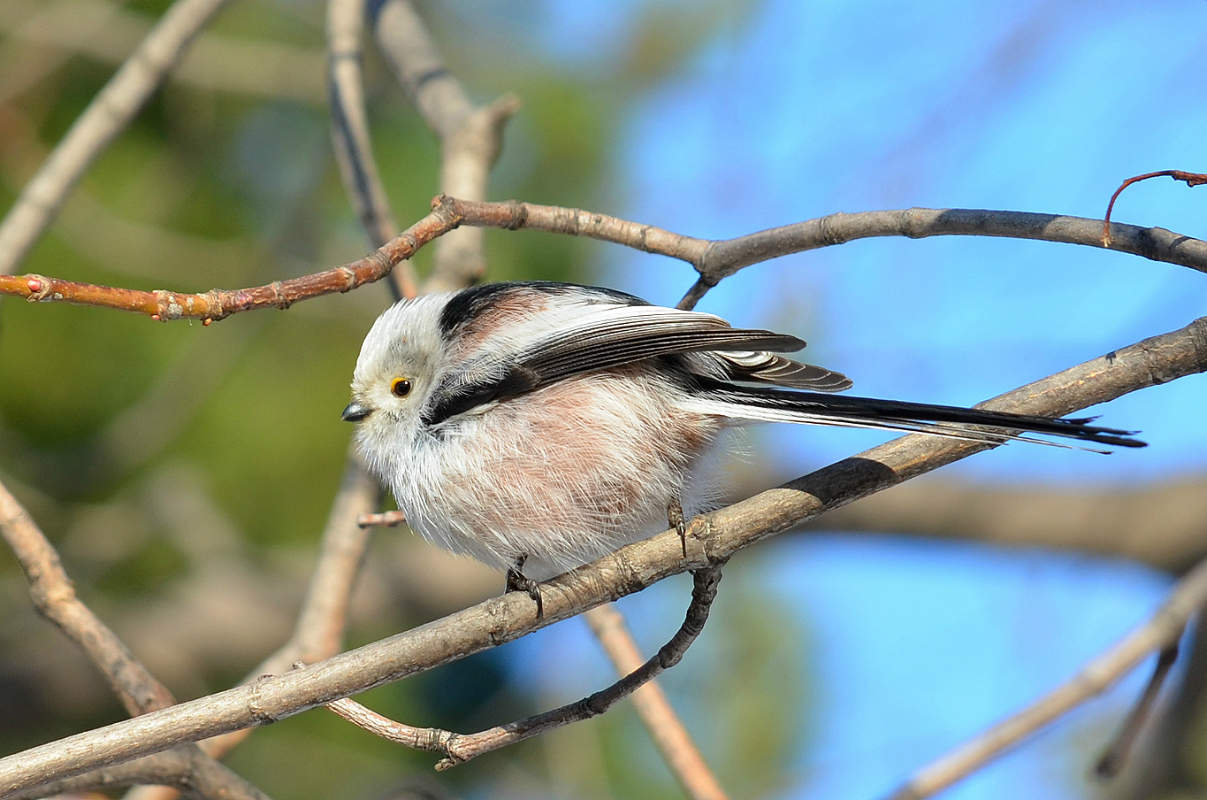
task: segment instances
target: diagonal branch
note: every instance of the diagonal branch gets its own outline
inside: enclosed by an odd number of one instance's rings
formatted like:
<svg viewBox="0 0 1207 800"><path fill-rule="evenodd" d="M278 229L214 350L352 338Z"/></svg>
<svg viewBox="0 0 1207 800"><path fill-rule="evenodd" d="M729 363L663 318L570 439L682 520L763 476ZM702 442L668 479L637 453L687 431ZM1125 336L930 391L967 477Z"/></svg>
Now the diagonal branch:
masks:
<svg viewBox="0 0 1207 800"><path fill-rule="evenodd" d="M0 534L13 550L30 584L30 593L36 608L82 649L121 700L129 714L137 715L168 707L175 702L170 692L139 662L114 633L78 598L57 553L26 511L4 486L0 483ZM259 790L207 755L195 744L189 743L130 763L100 775L89 776L87 787L126 785L143 781L206 788L207 796L222 796L237 800L267 800ZM67 783L54 789L56 793L80 787Z"/></svg>
<svg viewBox="0 0 1207 800"><path fill-rule="evenodd" d="M34 748L0 760L0 794L165 749L173 745L265 723L414 674L503 643L607 601L636 592L672 574L709 567L743 548L859 498L991 447L980 443L947 440L916 434L894 440L707 515L684 541L674 529L631 545L542 585L545 615L535 619L529 598L505 595L300 670L263 677L256 682ZM1200 318L1181 329L1148 339L998 396L980 407L1022 413L1060 415L1146 387L1207 370L1207 318Z"/></svg>
<svg viewBox="0 0 1207 800"><path fill-rule="evenodd" d="M996 725L919 771L890 796L891 800L920 800L936 793L975 771L1020 741L1087 700L1103 692L1135 667L1152 652L1163 652L1177 643L1190 617L1207 605L1207 561L1203 561L1177 583L1165 602L1147 622L1135 629L1117 644L1085 665L1074 677L1026 709Z"/></svg>
<svg viewBox="0 0 1207 800"><path fill-rule="evenodd" d="M23 191L0 225L0 275L11 273L21 262L55 216L71 190L98 155L129 123L180 58L191 41L222 6L226 0L177 0L81 115Z"/></svg>

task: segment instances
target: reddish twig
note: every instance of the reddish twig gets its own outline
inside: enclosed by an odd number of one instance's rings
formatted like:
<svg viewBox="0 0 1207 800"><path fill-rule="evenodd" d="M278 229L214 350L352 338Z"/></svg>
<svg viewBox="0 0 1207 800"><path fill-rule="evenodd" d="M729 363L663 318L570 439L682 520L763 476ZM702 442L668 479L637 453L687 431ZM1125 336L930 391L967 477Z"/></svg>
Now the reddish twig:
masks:
<svg viewBox="0 0 1207 800"><path fill-rule="evenodd" d="M380 249L357 261L313 274L254 288L190 294L157 290L149 292L79 284L38 275L0 276L0 292L38 301L72 302L146 313L162 320L187 318L219 320L233 313L267 307L285 307L294 302L334 292L345 292L385 276L400 260L411 257L419 248L459 226L529 229L586 236L688 261L701 276L679 305L690 308L710 287L747 266L771 258L868 237L901 236L912 238L949 235L996 236L1102 246L1099 220L1022 212L959 209L912 209L832 215L730 239L714 241L681 235L655 227L582 210L517 202L478 202L440 195L433 200L433 211ZM1116 224L1112 249L1207 272L1207 242L1167 230Z"/></svg>
<svg viewBox="0 0 1207 800"><path fill-rule="evenodd" d="M235 313L267 307L286 308L295 302L327 294L344 292L385 277L398 262L408 258L433 239L457 227L463 221L456 216L454 205L438 197L434 202L432 211L401 234L372 253L353 262L309 275L245 289L229 290L216 289L197 294L181 293L164 290L144 291L79 283L40 275L0 276L0 293L23 297L32 302L64 302L105 307L147 314L154 320L201 319L207 324Z"/></svg>
<svg viewBox="0 0 1207 800"><path fill-rule="evenodd" d="M1124 181L1115 191L1110 198L1102 226L1102 245L1109 248L1112 244L1112 238L1110 230L1110 220L1114 204L1124 189L1135 183L1157 177L1168 176L1177 181L1185 181L1190 188L1207 183L1207 174L1189 172L1178 170L1163 170L1134 176Z"/></svg>

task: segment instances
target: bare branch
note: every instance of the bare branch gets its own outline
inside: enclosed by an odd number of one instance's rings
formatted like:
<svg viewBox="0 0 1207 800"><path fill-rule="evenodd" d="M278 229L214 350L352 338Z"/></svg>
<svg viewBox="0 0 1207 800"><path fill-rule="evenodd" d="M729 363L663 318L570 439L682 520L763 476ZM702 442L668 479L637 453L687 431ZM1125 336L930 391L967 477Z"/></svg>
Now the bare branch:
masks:
<svg viewBox="0 0 1207 800"><path fill-rule="evenodd" d="M1134 630L1113 647L1087 664L1071 679L1023 711L992 727L960 747L917 772L909 781L890 796L894 800L917 800L933 795L976 770L1012 746L1078 705L1107 689L1154 651L1163 651L1175 644L1180 637L1190 617L1207 603L1207 561L1203 561L1178 582L1166 601L1148 621Z"/></svg>
<svg viewBox="0 0 1207 800"><path fill-rule="evenodd" d="M37 610L57 626L86 653L132 716L172 705L175 701L168 689L157 681L114 634L78 597L57 553L25 510L1 483L0 486L0 533L13 551L29 581L31 597Z"/></svg>
<svg viewBox="0 0 1207 800"><path fill-rule="evenodd" d="M516 202L477 202L440 195L433 200L433 211L380 249L357 261L302 277L251 288L191 294L156 290L150 292L80 284L39 275L0 276L0 292L37 301L71 302L145 313L163 320L188 318L219 320L234 313L267 307L279 307L324 294L343 292L384 277L400 260L411 257L421 246L459 226L533 229L600 239L689 261L701 272L701 278L679 305L689 307L719 280L759 260L875 236L903 235L913 238L943 235L979 235L1034 239L1101 247L1097 221L1084 218L1005 211L916 209L833 215L728 240L712 241L683 236L658 228L581 210ZM1112 249L1207 272L1207 242L1162 229L1116 224L1117 235ZM429 290L445 284L433 277Z"/></svg>
<svg viewBox="0 0 1207 800"><path fill-rule="evenodd" d="M373 246L379 247L393 238L398 226L394 219L372 152L367 115L365 111L361 64L363 54L361 43L366 6L365 0L330 0L327 17L331 129L334 149L346 190L349 195ZM409 262L401 262L400 267L390 272L390 286L396 300L417 295L416 282Z"/></svg>
<svg viewBox="0 0 1207 800"><path fill-rule="evenodd" d="M721 577L723 561L691 572L694 580L691 604L680 627L672 637L657 653L638 668L610 686L576 702L521 720L468 735L454 734L443 743L445 756L436 766L437 770L445 770L476 757L572 723L596 717L665 670L676 665L698 636L706 623Z"/></svg>
<svg viewBox="0 0 1207 800"><path fill-rule="evenodd" d="M5 800L35 800L53 795L67 794L138 785L140 789L167 792L174 798L180 791L193 798L221 798L225 800L269 800L267 795L222 764L204 755L196 745L183 746L125 763L92 771L85 774L51 782L35 788L4 795Z"/></svg>
<svg viewBox="0 0 1207 800"><path fill-rule="evenodd" d="M915 434L897 439L702 517L703 524L689 526L686 559L676 529L643 540L543 584L544 617L535 619L530 598L510 593L411 630L353 650L301 670L263 677L247 685L63 739L0 760L0 794L164 749L182 741L201 739L279 719L504 643L607 601L636 592L672 574L710 566L759 541L871 493L991 447ZM1182 329L1151 338L1035 382L983 403L980 407L1020 413L1060 415L1152 385L1207 370L1207 318L1200 318Z"/></svg>
<svg viewBox="0 0 1207 800"><path fill-rule="evenodd" d="M23 191L0 225L0 275L11 273L48 226L71 190L95 158L130 121L177 62L192 39L222 6L226 0L177 0L155 27L81 115Z"/></svg>
<svg viewBox="0 0 1207 800"><path fill-rule="evenodd" d="M374 25L378 45L406 93L441 143L440 191L448 195L482 202L486 196L489 172L500 150L503 125L519 106L518 100L509 94L483 107L474 107L460 83L445 65L422 20L408 0L381 0L374 9ZM467 228L451 233L436 244L433 270L425 288L429 291L457 289L476 282L484 274L486 265L482 231Z"/></svg>
<svg viewBox="0 0 1207 800"><path fill-rule="evenodd" d="M156 320L199 319L212 322L238 312L270 307L285 309L295 302L331 293L344 292L382 278L400 261L411 256L426 243L461 223L452 214L449 204L439 204L433 211L379 249L356 261L316 273L260 286L235 290L213 290L200 294L175 293L164 290L145 291L91 285L37 275L9 276L0 274L0 293L24 297L32 302L64 302L98 306L147 314Z"/></svg>
<svg viewBox="0 0 1207 800"><path fill-rule="evenodd" d="M56 552L25 510L0 483L0 532L15 554L30 583L30 593L37 610L54 623L83 650L103 676L132 716L171 706L175 701L171 694L130 652L115 634L79 600ZM208 787L204 796L253 800L266 797L241 778L203 753L197 745L191 743L130 763L127 770L118 769L85 777L81 780L55 789L56 794L71 788L128 785L142 780L190 786L198 790L203 786ZM36 796L44 796L47 790L43 789Z"/></svg>
<svg viewBox="0 0 1207 800"><path fill-rule="evenodd" d="M658 683L652 680L636 690L633 695L633 704L666 762L689 796L695 800L726 800L727 796ZM595 607L584 614L584 618L621 675L633 672L643 663L640 652L625 624L623 616L611 603Z"/></svg>

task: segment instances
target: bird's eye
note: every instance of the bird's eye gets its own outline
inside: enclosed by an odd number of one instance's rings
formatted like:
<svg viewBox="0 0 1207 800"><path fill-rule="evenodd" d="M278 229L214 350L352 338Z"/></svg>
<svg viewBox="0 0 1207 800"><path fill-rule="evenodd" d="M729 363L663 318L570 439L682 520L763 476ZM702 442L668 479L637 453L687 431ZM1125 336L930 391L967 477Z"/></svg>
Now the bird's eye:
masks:
<svg viewBox="0 0 1207 800"><path fill-rule="evenodd" d="M394 379L391 383L391 393L398 397L406 397L412 389L412 385L409 379L400 377Z"/></svg>

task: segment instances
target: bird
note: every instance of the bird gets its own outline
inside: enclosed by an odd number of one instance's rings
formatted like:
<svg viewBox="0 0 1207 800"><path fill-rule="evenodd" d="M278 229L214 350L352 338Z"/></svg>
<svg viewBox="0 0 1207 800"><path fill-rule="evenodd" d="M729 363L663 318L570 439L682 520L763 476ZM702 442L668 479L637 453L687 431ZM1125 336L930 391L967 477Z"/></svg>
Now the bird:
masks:
<svg viewBox="0 0 1207 800"><path fill-rule="evenodd" d="M485 284L401 300L384 311L370 327L357 358L343 420L356 423L357 446L367 467L393 494L410 527L433 544L507 572L507 590L526 590L542 608L536 583L665 529L711 507L718 495L712 454L724 430L753 423L780 422L917 432L993 444L1017 440L1060 445L1028 434L1042 434L1083 442L1082 449L1144 446L1134 432L1090 425L1094 418L1057 418L834 394L853 385L844 374L784 356L806 346L797 336L758 329L738 329L713 314L659 306L618 290L560 282L527 281Z"/></svg>

